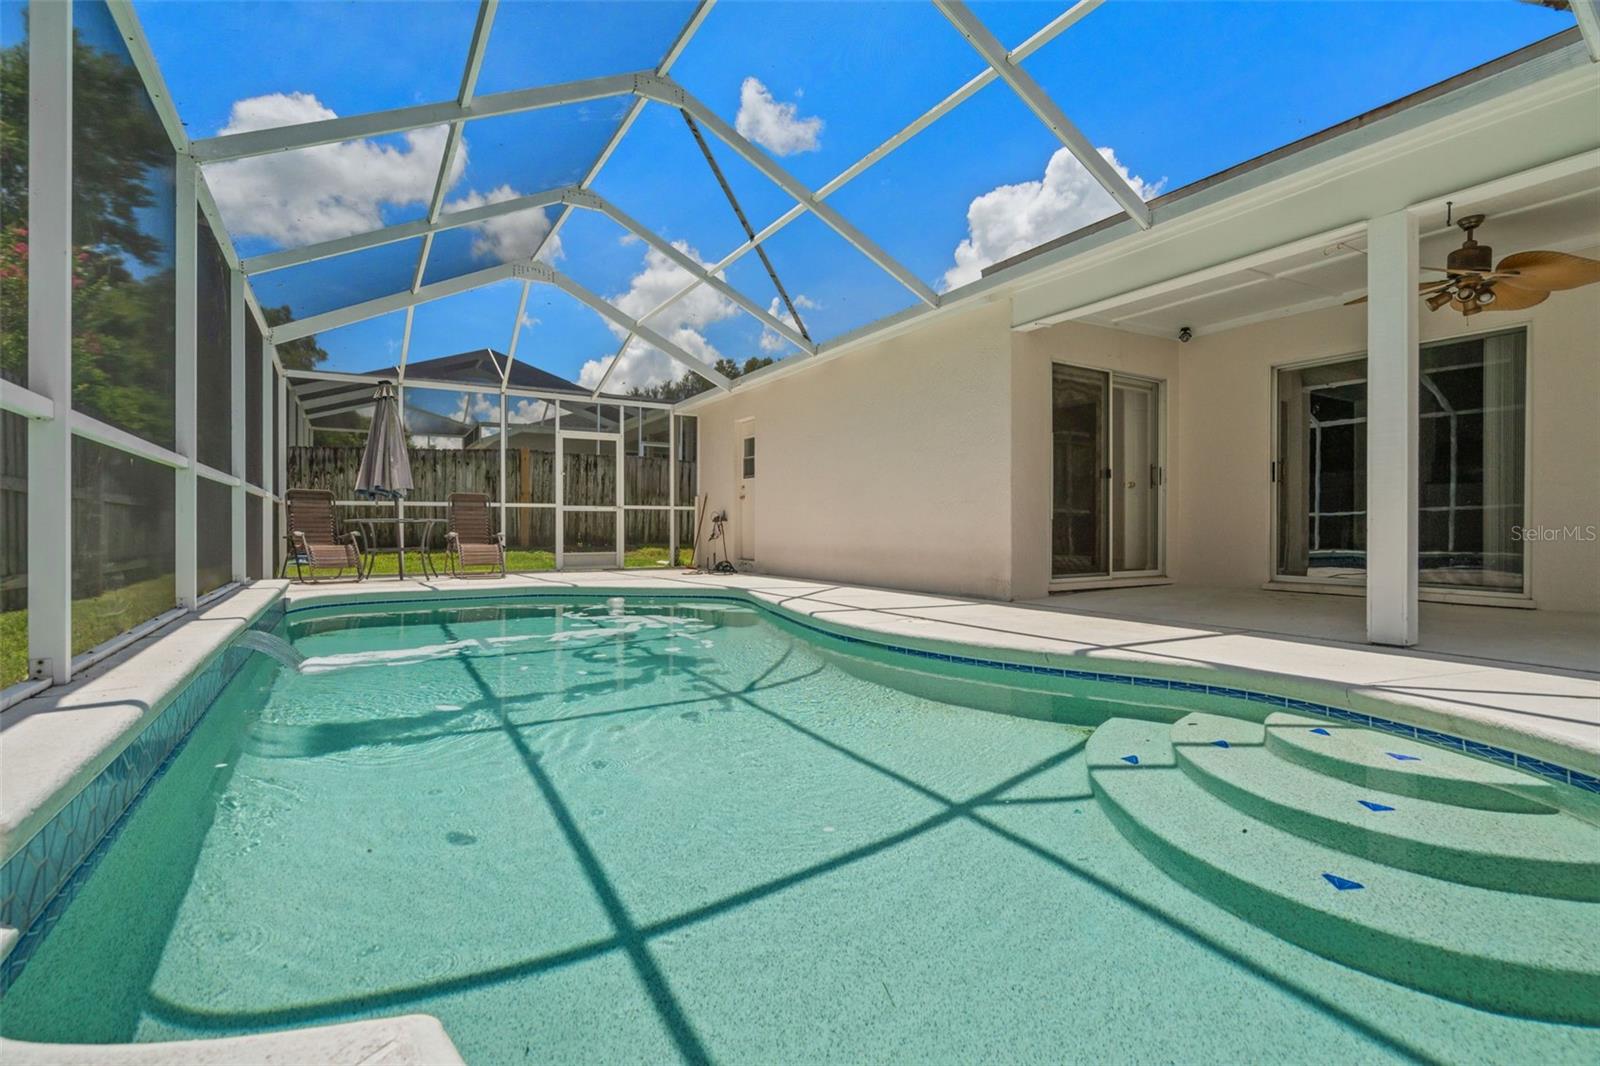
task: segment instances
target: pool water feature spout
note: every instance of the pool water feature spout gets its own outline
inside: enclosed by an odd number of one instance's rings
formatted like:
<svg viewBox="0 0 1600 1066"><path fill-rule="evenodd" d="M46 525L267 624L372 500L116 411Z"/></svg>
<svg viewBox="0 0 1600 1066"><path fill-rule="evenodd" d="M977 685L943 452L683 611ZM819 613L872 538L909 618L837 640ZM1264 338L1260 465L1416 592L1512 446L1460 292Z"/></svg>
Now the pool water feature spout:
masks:
<svg viewBox="0 0 1600 1066"><path fill-rule="evenodd" d="M248 630L238 638L237 644L266 655L298 673L304 672L306 657L297 651L290 643L280 636L260 630Z"/></svg>

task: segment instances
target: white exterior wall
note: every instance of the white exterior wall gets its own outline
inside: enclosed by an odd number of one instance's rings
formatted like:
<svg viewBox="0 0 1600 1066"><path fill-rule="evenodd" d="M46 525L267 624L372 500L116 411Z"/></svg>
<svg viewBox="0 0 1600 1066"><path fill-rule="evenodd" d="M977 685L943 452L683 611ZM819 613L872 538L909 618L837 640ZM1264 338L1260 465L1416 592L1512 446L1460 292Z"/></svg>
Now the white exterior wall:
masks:
<svg viewBox="0 0 1600 1066"><path fill-rule="evenodd" d="M729 544L737 545L738 419L754 418L757 442L756 569L762 572L1002 599L1011 597L1011 403L1008 305L996 302L942 318L901 337L868 346L795 375L742 388L700 409L701 491L709 495L709 511L729 511Z"/></svg>
<svg viewBox="0 0 1600 1066"><path fill-rule="evenodd" d="M740 390L701 406L702 490L730 514L729 543L737 544L738 419L755 418L758 442L757 569L763 572L1002 599L1039 598L1050 588L1051 363L1058 362L1162 380L1167 477L1165 509L1167 575L1183 584L1258 587L1272 578L1272 379L1277 366L1362 354L1366 345L1366 313L1360 306L1317 311L1196 338L1187 344L1073 322L1031 332L1010 332L1003 301L942 319L796 374ZM1558 294L1529 311L1476 316L1423 312L1422 342L1527 326L1530 374L1528 526L1600 527L1600 302L1582 291ZM1538 608L1600 611L1600 543L1566 539L1531 541L1527 548L1531 590Z"/></svg>
<svg viewBox="0 0 1600 1066"><path fill-rule="evenodd" d="M1275 366L1364 353L1367 315L1361 306L1327 309L1199 337L1182 346L1178 432L1168 454L1184 489L1169 500L1172 529L1168 552L1170 576L1185 583L1259 587L1272 573L1272 379ZM1600 311L1600 299L1582 290L1556 293L1543 304L1523 312L1487 313L1468 319L1453 311L1421 312L1421 343L1524 326L1528 329L1530 471L1525 525L1553 527L1600 526ZM1527 554L1532 596L1537 607L1556 610L1600 611L1600 543L1569 539L1529 542Z"/></svg>

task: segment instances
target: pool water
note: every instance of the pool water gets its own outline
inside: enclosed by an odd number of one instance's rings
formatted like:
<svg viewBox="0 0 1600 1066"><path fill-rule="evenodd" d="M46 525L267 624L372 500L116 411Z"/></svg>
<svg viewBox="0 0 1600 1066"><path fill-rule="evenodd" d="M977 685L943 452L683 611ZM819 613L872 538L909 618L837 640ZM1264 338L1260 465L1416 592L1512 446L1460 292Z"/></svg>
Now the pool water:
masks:
<svg viewBox="0 0 1600 1066"><path fill-rule="evenodd" d="M328 608L291 613L282 632L307 659L302 673L254 655L144 800L0 1007L4 1035L33 1041L108 1042L198 1038L416 1012L437 1015L468 1062L1177 1061L1596 1061L1599 1030L1483 1012L1370 976L1293 946L1173 881L1124 839L1093 796L1083 748L1095 724L1115 716L1173 721L1194 708L1225 709L1216 697L1019 677L1011 686L905 668L908 659L835 643L737 603L627 600L404 610Z"/></svg>

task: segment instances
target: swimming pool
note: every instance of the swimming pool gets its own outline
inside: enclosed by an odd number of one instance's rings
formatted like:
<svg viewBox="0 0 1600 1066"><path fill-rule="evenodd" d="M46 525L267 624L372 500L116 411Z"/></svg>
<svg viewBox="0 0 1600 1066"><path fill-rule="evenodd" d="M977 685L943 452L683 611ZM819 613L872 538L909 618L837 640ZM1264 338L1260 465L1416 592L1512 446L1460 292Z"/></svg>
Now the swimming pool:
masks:
<svg viewBox="0 0 1600 1066"><path fill-rule="evenodd" d="M920 660L833 640L740 601L577 598L445 606L333 606L291 611L278 630L306 660L300 672L253 655L143 799L0 1006L4 1035L31 1040L94 1042L196 1038L411 1012L437 1015L468 1061L1181 1060L1595 1060L1600 1034L1585 1014L1600 920L1592 889L1595 829L1563 812L1564 786L1433 747L1236 698ZM1469 902L1458 941L1431 923L1439 899ZM1353 789L1380 807L1369 824L1330 804ZM1333 960L1353 937L1389 980ZM1452 990L1438 959L1456 958L1482 989ZM1264 882L1295 871L1294 892ZM1495 1012L1457 1001L1480 991Z"/></svg>

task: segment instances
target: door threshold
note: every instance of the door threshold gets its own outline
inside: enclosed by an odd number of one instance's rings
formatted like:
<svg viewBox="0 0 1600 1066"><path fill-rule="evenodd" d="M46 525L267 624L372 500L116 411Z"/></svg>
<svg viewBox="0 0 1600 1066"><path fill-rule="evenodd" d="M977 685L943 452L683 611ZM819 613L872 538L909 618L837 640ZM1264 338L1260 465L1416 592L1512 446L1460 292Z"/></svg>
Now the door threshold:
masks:
<svg viewBox="0 0 1600 1066"><path fill-rule="evenodd" d="M1066 593L1107 589L1167 586L1173 584L1173 579L1163 576L1146 576L1142 577L1068 579L1049 582L1048 589L1050 594Z"/></svg>

